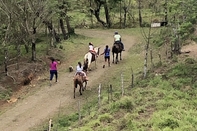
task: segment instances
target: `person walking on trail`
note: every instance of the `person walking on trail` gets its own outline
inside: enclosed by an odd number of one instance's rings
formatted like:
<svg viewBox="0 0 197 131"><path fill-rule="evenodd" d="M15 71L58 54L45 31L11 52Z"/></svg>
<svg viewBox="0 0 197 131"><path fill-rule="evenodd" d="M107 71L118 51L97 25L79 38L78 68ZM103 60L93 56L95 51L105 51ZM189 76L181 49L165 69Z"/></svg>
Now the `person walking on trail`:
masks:
<svg viewBox="0 0 197 131"><path fill-rule="evenodd" d="M125 51L124 46L124 45L121 40L121 35L116 31L115 30L114 37L114 43L119 42L122 46L122 50Z"/></svg>
<svg viewBox="0 0 197 131"><path fill-rule="evenodd" d="M108 66L110 67L110 49L108 45L106 45L106 46L103 53L100 54L103 55L104 54L105 63L108 62ZM104 63L103 68L105 68L105 64Z"/></svg>
<svg viewBox="0 0 197 131"><path fill-rule="evenodd" d="M83 67L81 63L82 62L78 62L78 64L76 68L76 71L75 76L77 73L81 73L83 76L84 80L88 81L86 73L83 71Z"/></svg>
<svg viewBox="0 0 197 131"><path fill-rule="evenodd" d="M55 74L55 80L57 84L58 74L57 69L57 65L58 65L54 58L49 58L51 59L50 68L50 86L52 81L52 80Z"/></svg>
<svg viewBox="0 0 197 131"><path fill-rule="evenodd" d="M92 43L93 42L89 42L89 52L95 55L96 57L97 55L97 54L95 50L94 51L94 47Z"/></svg>

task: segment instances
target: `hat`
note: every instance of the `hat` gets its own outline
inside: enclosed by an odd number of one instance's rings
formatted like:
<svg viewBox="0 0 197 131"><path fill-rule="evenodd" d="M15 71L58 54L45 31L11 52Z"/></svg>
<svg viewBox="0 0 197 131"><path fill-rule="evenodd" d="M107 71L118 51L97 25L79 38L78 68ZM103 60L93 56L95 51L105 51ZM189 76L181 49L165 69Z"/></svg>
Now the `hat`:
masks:
<svg viewBox="0 0 197 131"><path fill-rule="evenodd" d="M118 30L117 32L116 30L114 34L118 34Z"/></svg>

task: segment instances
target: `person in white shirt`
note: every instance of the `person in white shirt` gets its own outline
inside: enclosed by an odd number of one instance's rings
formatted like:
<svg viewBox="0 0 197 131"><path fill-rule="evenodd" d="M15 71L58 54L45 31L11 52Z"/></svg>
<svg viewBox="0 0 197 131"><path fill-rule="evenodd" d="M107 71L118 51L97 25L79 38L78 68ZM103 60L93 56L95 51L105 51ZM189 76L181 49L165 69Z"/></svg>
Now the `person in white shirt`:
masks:
<svg viewBox="0 0 197 131"><path fill-rule="evenodd" d="M114 43L119 42L120 42L123 48L123 51L126 51L124 49L124 45L121 40L121 35L117 33L119 32L115 31L114 36Z"/></svg>
<svg viewBox="0 0 197 131"><path fill-rule="evenodd" d="M75 75L78 73L82 73L85 80L87 81L88 80L87 77L86 73L83 71L83 67L81 63L82 62L78 62L78 64L76 68L76 72Z"/></svg>
<svg viewBox="0 0 197 131"><path fill-rule="evenodd" d="M97 54L95 50L94 51L94 47L91 41L89 44L89 52L93 53L96 57L97 55Z"/></svg>

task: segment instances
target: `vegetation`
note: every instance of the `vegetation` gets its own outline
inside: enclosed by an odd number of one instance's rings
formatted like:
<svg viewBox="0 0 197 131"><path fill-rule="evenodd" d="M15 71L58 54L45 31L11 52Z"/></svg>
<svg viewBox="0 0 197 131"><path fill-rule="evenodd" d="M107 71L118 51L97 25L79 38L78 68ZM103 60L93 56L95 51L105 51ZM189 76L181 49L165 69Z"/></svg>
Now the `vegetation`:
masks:
<svg viewBox="0 0 197 131"><path fill-rule="evenodd" d="M112 74L112 77L105 79L101 78L104 91L102 91L101 106L99 107L97 101L98 98L91 95L91 100L88 101L81 111L82 116L79 122L79 113L68 114L55 118L54 129L60 130L87 131L97 130L98 131L111 131L118 130L129 131L134 130L138 131L151 130L163 130L167 131L174 130L178 131L183 130L196 130L197 120L194 116L196 115L197 71L196 73L197 64L196 60L192 58L179 58L181 47L189 41L196 41L196 24L197 20L196 16L197 4L195 0L188 0L184 1L180 0L151 1L137 0L89 0L88 2L84 0L76 1L70 0L66 1L62 0L31 0L7 1L1 0L0 3L1 24L0 29L0 42L2 43L0 55L1 65L6 75L2 75L1 79L1 83L12 80L14 85L18 82L20 84L25 82L32 72L39 71L46 68L46 61L42 60L52 52L56 52L53 55L58 59L63 59L64 50L69 54L77 44L73 38L78 38L83 42L79 44L80 47L84 47L83 43L87 42L83 36L76 36L74 28L94 28L101 27L109 29L112 28L126 28L130 27L140 29L145 40L137 44L134 49L130 51L130 56L127 58L128 62L124 61L124 70L121 68ZM39 68L30 71L22 70L23 74L27 74L24 79L20 79L12 73L12 68L20 72L18 65L23 59L26 62L40 64ZM0 99L7 100L18 87L2 84ZM142 73L139 65L142 65L138 59L142 59L140 56L141 51L137 50L140 47L146 45L146 50L147 56L145 65L146 71ZM120 80L116 77L121 71L124 75L124 78L128 81L123 97L120 87ZM158 48L162 50L162 54L166 59L162 60L159 58L149 59L150 49L159 54ZM159 29L145 28L150 26L152 22L164 22L165 26ZM131 88L130 82L131 78L131 68L134 70L135 78L134 88ZM113 82L112 98L109 99L108 85ZM147 76L142 78L143 73ZM14 65L14 68L9 67ZM123 65L116 65L120 67Z"/></svg>

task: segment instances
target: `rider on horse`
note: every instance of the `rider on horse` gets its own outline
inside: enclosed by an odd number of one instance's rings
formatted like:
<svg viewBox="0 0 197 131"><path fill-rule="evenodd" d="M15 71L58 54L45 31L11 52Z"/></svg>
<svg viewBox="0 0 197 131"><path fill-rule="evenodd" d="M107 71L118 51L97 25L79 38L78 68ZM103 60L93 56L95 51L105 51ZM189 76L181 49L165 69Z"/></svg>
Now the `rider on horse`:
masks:
<svg viewBox="0 0 197 131"><path fill-rule="evenodd" d="M120 43L122 46L122 51L126 51L124 49L124 45L121 41L121 35L119 35L117 31L115 31L114 38L114 43Z"/></svg>
<svg viewBox="0 0 197 131"><path fill-rule="evenodd" d="M78 62L76 74L75 72L75 75L79 74L82 75L84 80L87 81L88 81L86 73L83 71L83 67L81 63L82 62Z"/></svg>
<svg viewBox="0 0 197 131"><path fill-rule="evenodd" d="M89 44L89 52L93 54L98 57L98 56L95 50L94 51L94 47L91 41Z"/></svg>

